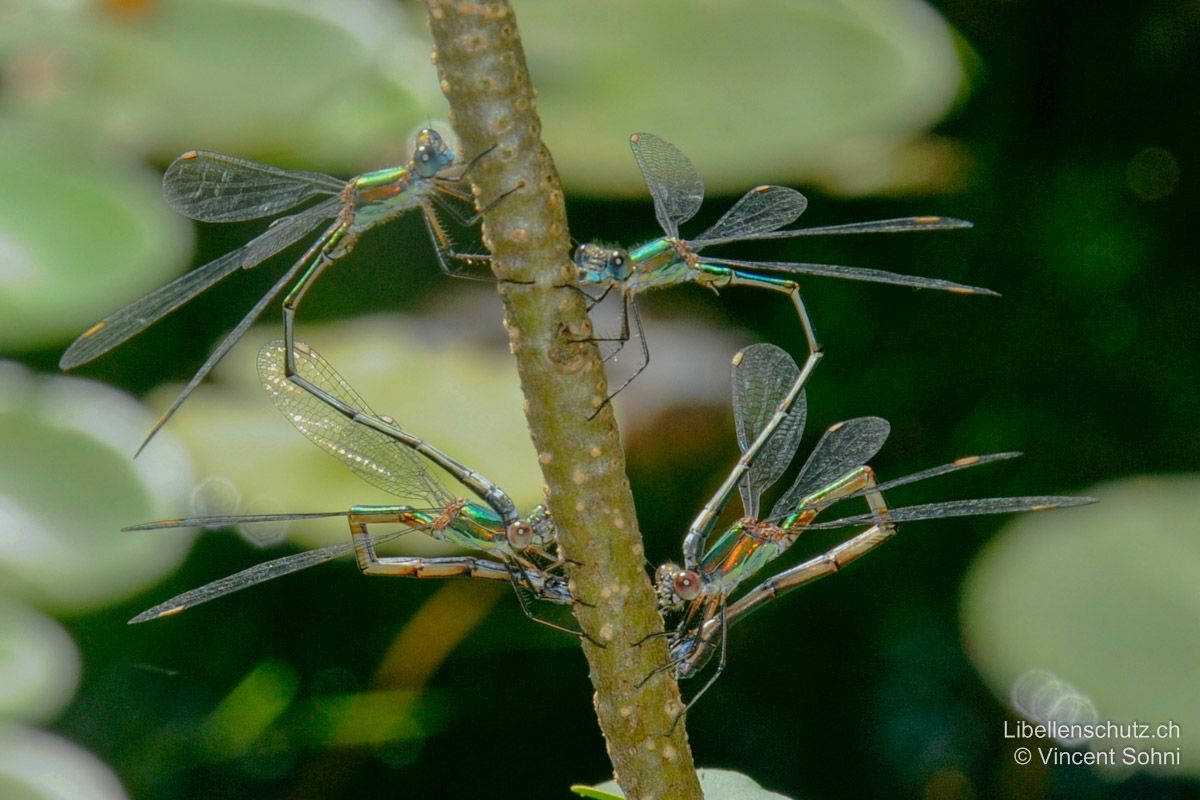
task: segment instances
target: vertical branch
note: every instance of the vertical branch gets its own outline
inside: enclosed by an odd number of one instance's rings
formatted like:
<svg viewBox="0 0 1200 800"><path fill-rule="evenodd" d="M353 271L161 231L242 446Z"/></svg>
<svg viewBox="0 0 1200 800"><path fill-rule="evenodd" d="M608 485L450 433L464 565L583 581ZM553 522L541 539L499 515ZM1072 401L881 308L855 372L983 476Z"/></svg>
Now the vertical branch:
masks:
<svg viewBox="0 0 1200 800"><path fill-rule="evenodd" d="M663 630L650 583L618 433L610 406L588 419L608 393L597 347L577 342L592 333L582 296L575 289L562 191L550 154L540 140L541 127L513 11L506 1L425 0L435 47L434 55L441 85L451 107L451 118L467 156L495 146L471 174L481 206L509 190L517 189L484 214L485 241L492 252L506 311L506 325L526 401L528 422L545 478L548 502L557 524L560 548L575 563L567 567L576 596L591 605L574 608L579 625L604 647L582 643L595 691L595 706L618 782L630 798L701 798L701 794L682 723L666 736L680 707L678 686L668 670L637 686L668 658L665 640L659 636L638 644L648 633Z"/></svg>

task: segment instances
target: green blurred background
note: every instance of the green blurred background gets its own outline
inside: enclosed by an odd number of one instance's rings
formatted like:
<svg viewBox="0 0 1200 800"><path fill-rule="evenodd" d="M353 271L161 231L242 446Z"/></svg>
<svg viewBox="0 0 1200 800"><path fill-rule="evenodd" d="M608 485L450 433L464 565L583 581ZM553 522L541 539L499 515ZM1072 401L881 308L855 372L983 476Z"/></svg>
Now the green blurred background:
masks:
<svg viewBox="0 0 1200 800"><path fill-rule="evenodd" d="M738 248L737 255L870 266L991 286L1003 298L975 298L815 279L802 286L827 355L809 387L810 436L839 419L874 413L893 422L892 440L873 464L887 478L973 453L1022 449L1027 458L896 493L893 503L1024 493L1095 493L1101 505L1021 519L910 524L896 541L845 573L780 601L731 632L728 670L687 720L698 764L740 771L787 797L1186 797L1199 795L1200 531L1192 505L1200 456L1194 239L1199 4L1182 0L1089 7L1013 0L591 3L527 0L516 4L548 141L564 179L573 237L635 243L658 233L625 139L635 129L656 132L689 154L710 188L693 234L755 183L794 184L810 197L806 225L938 213L974 220L973 231L906 237L845 237ZM203 148L346 176L404 158L414 129L445 118L419 5L364 1L6 2L0 6L0 682L0 796L7 798L565 797L567 785L609 777L584 662L573 640L527 622L504 586L364 579L349 561L310 570L156 623L127 628L129 616L173 594L294 549L343 540L338 520L289 529L121 535L120 526L159 517L220 511L317 510L389 500L306 443L271 409L252 372L255 349L279 333L271 310L135 463L128 454L213 345L276 277L280 264L238 276L69 378L55 365L73 337L120 305L251 238L262 225L191 226L159 199L159 172L182 149ZM443 276L415 217L374 232L311 293L299 330L374 406L498 481L526 508L541 495L494 289ZM735 459L726 363L738 346L766 339L803 356L802 339L787 301L735 290L718 297L686 287L644 301L651 367L617 402L649 561L678 557L681 532ZM1054 743L1004 738L1005 723L1065 714L1084 719L1178 724L1180 738L1146 744L1180 753L1181 766L1145 770L1014 764L1014 748ZM837 541L823 532L797 545L788 563ZM410 536L404 552L440 552Z"/></svg>

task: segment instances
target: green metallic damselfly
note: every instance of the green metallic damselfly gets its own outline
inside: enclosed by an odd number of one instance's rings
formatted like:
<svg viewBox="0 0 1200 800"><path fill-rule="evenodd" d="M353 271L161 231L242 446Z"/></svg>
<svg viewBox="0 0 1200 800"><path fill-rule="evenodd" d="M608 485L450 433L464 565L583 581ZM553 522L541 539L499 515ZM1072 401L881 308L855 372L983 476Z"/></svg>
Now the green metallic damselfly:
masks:
<svg viewBox="0 0 1200 800"><path fill-rule="evenodd" d="M629 321L632 316L643 358L632 374L604 402L621 392L650 362L635 297L648 290L691 282L715 290L742 285L784 293L791 299L803 329L809 353L802 371L802 384L821 357L821 349L796 282L758 273L762 271L830 277L920 288L930 288L965 294L996 295L994 291L944 280L899 274L879 270L824 264L735 260L698 255L703 248L743 241L812 236L940 230L972 227L964 220L932 216L900 218L803 229L779 230L795 221L808 206L803 194L787 187L763 185L750 190L710 228L692 240L680 239L678 227L693 217L703 203L704 185L694 166L675 146L651 134L638 132L630 137L631 148L654 203L657 220L665 236L628 250L589 242L578 247L574 255L579 289L597 288L602 294L588 297L595 303L616 289L623 299L619 336L592 340L618 342L616 350L607 357L611 359L631 337Z"/></svg>
<svg viewBox="0 0 1200 800"><path fill-rule="evenodd" d="M557 604L573 604L565 579L552 571L562 563L555 554L554 527L546 509L539 505L525 518L519 517L511 500L499 487L427 442L402 429L390 418L375 415L354 389L322 357L302 342L294 343L296 373L355 413L347 417L298 385L285 374L285 345L280 339L261 348L257 367L264 387L277 409L312 442L341 461L361 478L387 492L418 505L356 506L347 511L245 516L213 516L168 520L134 526L126 530L211 526L343 516L349 523L353 542L292 555L261 564L164 601L130 620L140 622L173 614L240 589L354 552L364 574L418 577L466 576L512 582L527 616L561 630L568 630L532 614L523 593ZM375 546L414 531L421 531L438 540L485 553L488 558L460 557L426 558L379 558ZM477 503L452 495L423 462L421 456L447 471L483 503ZM405 530L371 537L370 524L399 523Z"/></svg>
<svg viewBox="0 0 1200 800"><path fill-rule="evenodd" d="M294 343L295 314L305 294L322 272L351 252L364 232L419 207L444 272L460 275L457 266L476 257L455 252L434 210L435 202L454 216L462 216L458 209L446 204L443 196L469 202L472 196L458 187L463 177L444 174L455 163L455 155L435 129L426 128L418 133L413 158L406 164L372 171L346 181L315 172L287 170L226 155L202 151L187 151L170 165L163 176L163 196L177 212L201 222L230 222L257 219L276 215L316 198L326 198L302 211L274 220L266 231L239 248L208 263L116 311L84 332L62 355L59 366L65 370L87 363L132 337L235 271L254 268L324 224L324 231L220 343L149 432L137 450L138 454L281 290L293 283L283 302L284 339Z"/></svg>
<svg viewBox="0 0 1200 800"><path fill-rule="evenodd" d="M691 702L695 702L725 668L724 647L728 627L782 594L838 570L895 536L899 522L1045 510L1092 503L1093 497L1035 496L948 501L889 509L882 493L922 480L1018 456L1014 452L968 457L879 484L868 462L882 447L891 429L886 420L875 417L856 418L834 425L824 433L792 484L765 517L760 514L761 493L774 483L793 460L803 433L806 411L804 397L798 399L759 452L745 456L691 525L683 545L684 564L665 563L655 574L662 613L681 613L670 635L672 657L669 666L679 679L690 677L703 668L719 645L721 656L716 672ZM758 344L745 349L734 359L733 401L739 444L757 438L786 405L799 370L791 357L774 345ZM735 601L728 602L740 585L786 551L804 531L865 525L869 527L834 548L759 583ZM706 548L718 514L730 500L735 486L740 491L744 515ZM869 513L816 523L817 515L840 501L864 498Z"/></svg>

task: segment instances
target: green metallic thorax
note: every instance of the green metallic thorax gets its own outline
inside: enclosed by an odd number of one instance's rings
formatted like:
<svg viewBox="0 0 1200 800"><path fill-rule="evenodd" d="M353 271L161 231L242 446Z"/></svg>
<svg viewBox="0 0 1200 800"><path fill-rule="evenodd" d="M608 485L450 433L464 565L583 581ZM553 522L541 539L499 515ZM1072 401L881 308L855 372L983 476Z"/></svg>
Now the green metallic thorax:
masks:
<svg viewBox="0 0 1200 800"><path fill-rule="evenodd" d="M740 520L718 538L700 561L700 570L710 591L726 594L732 591L746 578L755 573L787 550L804 529L829 502L861 488L869 467L859 467L804 498L794 511L776 525L747 518Z"/></svg>
<svg viewBox="0 0 1200 800"><path fill-rule="evenodd" d="M756 572L787 549L795 539L795 535L770 524L744 518L724 532L702 558L699 567L709 591L717 591L722 594L730 592L747 577Z"/></svg>
<svg viewBox="0 0 1200 800"><path fill-rule="evenodd" d="M869 467L859 467L804 498L794 511L777 524L744 518L722 534L706 552L700 562L699 569L710 593L729 594L746 578L755 573L788 549L804 529L831 501L860 489L869 473Z"/></svg>
<svg viewBox="0 0 1200 800"><path fill-rule="evenodd" d="M628 252L633 266L631 273L624 283L627 293L636 294L651 289L671 286L692 282L716 290L732 284L741 273L724 265L704 263L699 255L690 250L686 243L664 237L645 243ZM777 284L782 287L791 286L790 281L764 276L754 275L755 282Z"/></svg>
<svg viewBox="0 0 1200 800"><path fill-rule="evenodd" d="M347 186L345 200L353 209L352 232L359 233L380 223L388 221L419 205L425 194L433 185L430 181L420 180L408 166L394 166L366 173L353 179Z"/></svg>
<svg viewBox="0 0 1200 800"><path fill-rule="evenodd" d="M463 547L485 550L508 549L505 527L500 517L490 508L472 503L466 503L454 519L453 523L441 533L445 540Z"/></svg>
<svg viewBox="0 0 1200 800"><path fill-rule="evenodd" d="M625 281L626 291L635 294L651 289L676 285L695 280L693 271L682 257L674 242L668 238L664 237L643 244L629 251L629 257L632 264L632 272Z"/></svg>

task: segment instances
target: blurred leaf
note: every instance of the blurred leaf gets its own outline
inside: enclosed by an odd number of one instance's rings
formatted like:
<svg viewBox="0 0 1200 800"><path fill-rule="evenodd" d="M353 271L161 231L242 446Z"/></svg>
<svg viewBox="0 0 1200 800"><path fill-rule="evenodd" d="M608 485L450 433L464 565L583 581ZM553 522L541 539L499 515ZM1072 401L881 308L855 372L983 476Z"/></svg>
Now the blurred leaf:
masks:
<svg viewBox="0 0 1200 800"><path fill-rule="evenodd" d="M622 0L605 4L528 0L521 6L521 24L548 137L569 185L599 192L641 193L641 183L621 143L634 130L651 130L673 141L694 158L715 191L736 191L757 180L818 179L851 192L945 181L960 157L953 148L913 145L947 111L965 80L954 39L944 21L920 0L881 4L858 0L757 0L741 3ZM359 167L405 156L398 134L446 108L427 60L431 46L398 5L379 0L286 2L268 1L163 0L117 14L104 5L55 7L27 1L9 16L0 47L11 77L10 108L168 159L183 147L202 147L287 163L345 164L347 153L372 153ZM731 95L728 86L754 87Z"/></svg>
<svg viewBox="0 0 1200 800"><path fill-rule="evenodd" d="M881 4L862 0L757 0L737 3L678 0L650 3L628 0L598 3L527 0L520 6L520 22L547 140L569 189L640 196L645 190L624 142L635 131L651 131L673 142L694 161L712 192L740 192L756 181L794 181L817 178L849 190L878 189L913 177L895 173L909 143L942 118L956 98L964 77L952 33L932 8L917 0ZM955 153L924 150L924 157L944 158Z"/></svg>
<svg viewBox="0 0 1200 800"><path fill-rule="evenodd" d="M111 770L91 753L60 737L18 725L2 725L0 729L0 795L7 800L125 800L128 796Z"/></svg>
<svg viewBox="0 0 1200 800"><path fill-rule="evenodd" d="M21 189L0 193L0 348L36 347L73 337L110 311L163 282L182 267L191 244L191 226L170 211L161 199L157 174L58 130L29 125L0 124L0 185Z"/></svg>
<svg viewBox="0 0 1200 800"><path fill-rule="evenodd" d="M702 768L697 771L705 800L789 800L783 795L765 790L749 777L734 771L706 768ZM592 788L588 791L596 791L596 795L585 795L604 799L610 797L625 798L615 781L609 781ZM572 790L582 794L579 790L589 788L572 786Z"/></svg>
<svg viewBox="0 0 1200 800"><path fill-rule="evenodd" d="M976 665L999 697L1008 699L1031 671L1048 671L1076 689L1078 700L1091 701L1101 722L1158 724L1175 721L1182 736L1159 742L1128 742L1195 753L1200 746L1200 706L1186 699L1195 697L1195 665L1200 662L1200 596L1196 591L1196 577L1200 572L1200 524L1193 499L1200 490L1200 476L1134 478L1088 491L1102 501L1092 507L1028 516L1012 523L977 559L965 583L962 614L964 634ZM1186 757L1177 771L1200 776L1200 765ZM1105 750L1115 741L1098 742Z"/></svg>
<svg viewBox="0 0 1200 800"><path fill-rule="evenodd" d="M79 684L81 668L80 655L71 637L55 621L13 601L0 597L0 718L31 722L48 720L60 711L73 696Z"/></svg>
<svg viewBox="0 0 1200 800"><path fill-rule="evenodd" d="M408 84L432 98L437 84L427 60L428 44L410 31L406 16L395 4L377 1L285 3L220 0L161 0L118 14L102 5L45 6L13 15L8 35L0 39L10 72L19 79L11 94L17 111L105 138L129 149L153 152L163 161L177 154L182 144L246 155L299 152L319 162L345 163L345 154L373 149L400 154L403 132L425 117Z"/></svg>
<svg viewBox="0 0 1200 800"><path fill-rule="evenodd" d="M272 659L256 665L211 713L205 722L201 737L208 755L216 760L243 756L294 702L299 689L299 679L294 669L288 663Z"/></svg>
<svg viewBox="0 0 1200 800"><path fill-rule="evenodd" d="M75 612L100 607L132 595L158 580L181 560L187 541L181 538L164 547L143 536L118 532L120 527L153 517L177 502L181 489L190 483L190 466L179 444L168 435L153 452L135 462L129 456L152 420L140 405L128 395L92 381L63 377L37 378L15 364L0 362L0 579L0 590L58 610Z"/></svg>
<svg viewBox="0 0 1200 800"><path fill-rule="evenodd" d="M614 794L587 786L577 784L570 787L571 791L582 797L594 800L624 800L624 794Z"/></svg>

